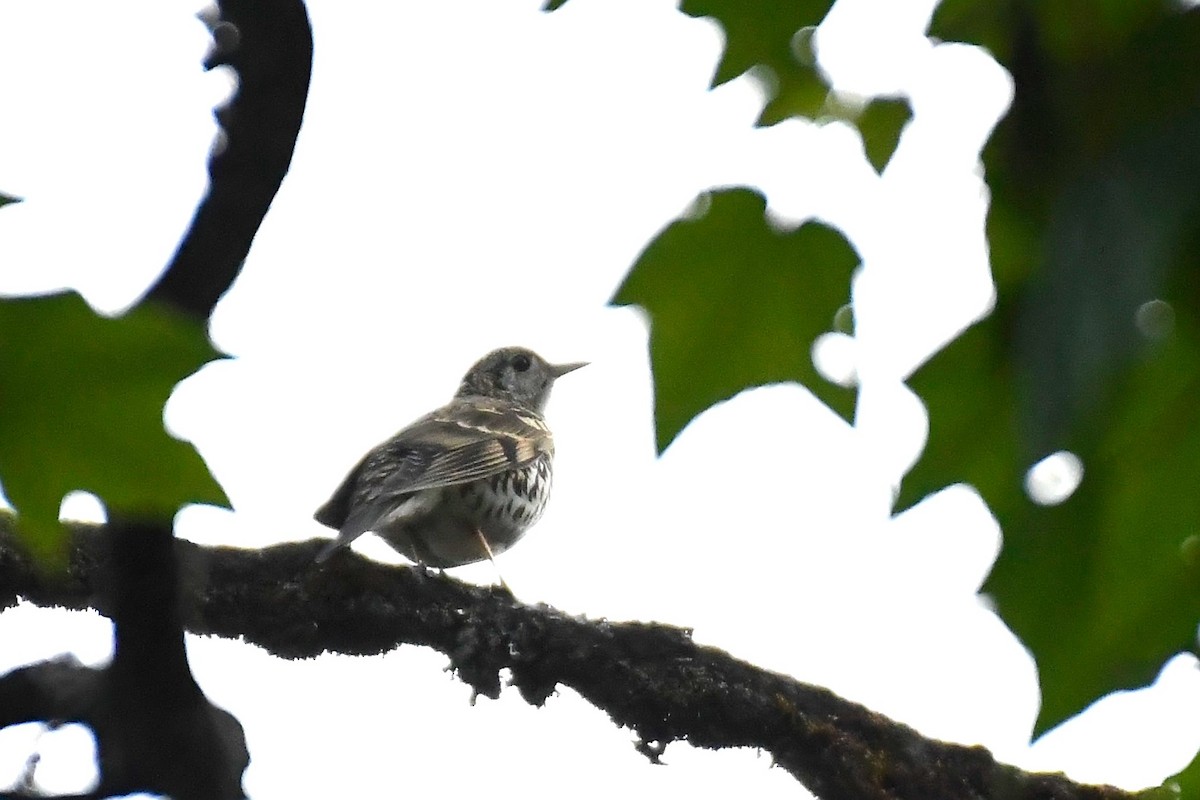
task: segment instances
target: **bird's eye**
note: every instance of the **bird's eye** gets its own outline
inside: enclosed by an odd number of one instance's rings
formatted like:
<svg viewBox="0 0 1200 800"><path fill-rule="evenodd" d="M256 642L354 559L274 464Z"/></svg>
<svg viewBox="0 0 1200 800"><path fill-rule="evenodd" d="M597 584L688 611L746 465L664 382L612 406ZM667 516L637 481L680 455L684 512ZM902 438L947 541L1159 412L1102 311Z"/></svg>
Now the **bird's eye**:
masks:
<svg viewBox="0 0 1200 800"><path fill-rule="evenodd" d="M512 363L514 369L518 372L526 372L531 366L531 361L529 357L523 354L519 354L513 358Z"/></svg>

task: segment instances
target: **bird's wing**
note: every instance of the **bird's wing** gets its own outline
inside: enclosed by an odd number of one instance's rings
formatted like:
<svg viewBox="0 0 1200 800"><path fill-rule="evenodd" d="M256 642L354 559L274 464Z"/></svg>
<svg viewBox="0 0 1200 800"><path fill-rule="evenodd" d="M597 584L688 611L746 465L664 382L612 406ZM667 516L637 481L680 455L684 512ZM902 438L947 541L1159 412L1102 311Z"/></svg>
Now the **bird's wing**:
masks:
<svg viewBox="0 0 1200 800"><path fill-rule="evenodd" d="M426 458L418 475L408 471L398 472L386 481L384 487L387 492L407 492L466 483L529 464L541 455L553 452L553 442L549 429L539 415L492 402L457 402L429 415L403 431L384 445L397 444L406 455L414 444L419 446Z"/></svg>
<svg viewBox="0 0 1200 800"><path fill-rule="evenodd" d="M540 415L481 398L462 398L420 419L368 453L346 479L328 503L317 512L316 519L323 524L339 529L339 543L344 543L371 529L399 508L406 496L428 489L463 484L530 463L542 454L554 452L551 435Z"/></svg>

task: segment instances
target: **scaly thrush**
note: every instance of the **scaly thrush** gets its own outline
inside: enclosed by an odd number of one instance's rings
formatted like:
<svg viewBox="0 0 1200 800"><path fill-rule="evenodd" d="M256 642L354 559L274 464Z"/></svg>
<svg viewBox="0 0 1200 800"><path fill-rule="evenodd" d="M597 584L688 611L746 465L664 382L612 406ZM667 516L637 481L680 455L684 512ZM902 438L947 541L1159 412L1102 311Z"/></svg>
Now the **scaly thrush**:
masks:
<svg viewBox="0 0 1200 800"><path fill-rule="evenodd" d="M315 520L338 531L338 537L316 557L320 562L367 531L373 532L406 558L429 567L445 568L476 562L508 549L539 519L546 505L552 481L553 440L542 414L554 380L586 364L551 365L530 350L510 346L489 353L468 371L451 403L422 417L367 453L315 515Z"/></svg>

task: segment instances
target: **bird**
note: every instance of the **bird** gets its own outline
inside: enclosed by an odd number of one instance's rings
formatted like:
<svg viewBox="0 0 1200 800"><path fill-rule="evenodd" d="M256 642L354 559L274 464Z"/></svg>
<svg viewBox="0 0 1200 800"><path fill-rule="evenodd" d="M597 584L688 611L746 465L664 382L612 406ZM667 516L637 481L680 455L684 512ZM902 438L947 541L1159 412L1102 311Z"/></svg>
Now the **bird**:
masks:
<svg viewBox="0 0 1200 800"><path fill-rule="evenodd" d="M337 538L320 551L315 560L322 562L366 532L373 532L404 557L422 566L444 569L490 559L512 546L543 514L551 487L554 443L543 414L554 381L588 363L551 364L528 348L506 347L489 352L468 370L451 402L422 417L366 453L314 517L318 522L337 531Z"/></svg>

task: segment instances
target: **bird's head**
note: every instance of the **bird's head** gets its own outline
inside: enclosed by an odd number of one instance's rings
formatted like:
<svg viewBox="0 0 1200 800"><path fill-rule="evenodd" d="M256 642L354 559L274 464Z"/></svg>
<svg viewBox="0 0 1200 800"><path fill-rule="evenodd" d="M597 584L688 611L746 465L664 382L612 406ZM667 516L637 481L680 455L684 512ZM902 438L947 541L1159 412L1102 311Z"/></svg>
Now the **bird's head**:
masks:
<svg viewBox="0 0 1200 800"><path fill-rule="evenodd" d="M467 372L457 393L459 397L480 396L507 400L528 408L542 412L555 379L587 364L582 362L557 365L549 363L530 350L518 347L507 347L493 351L481 359Z"/></svg>

